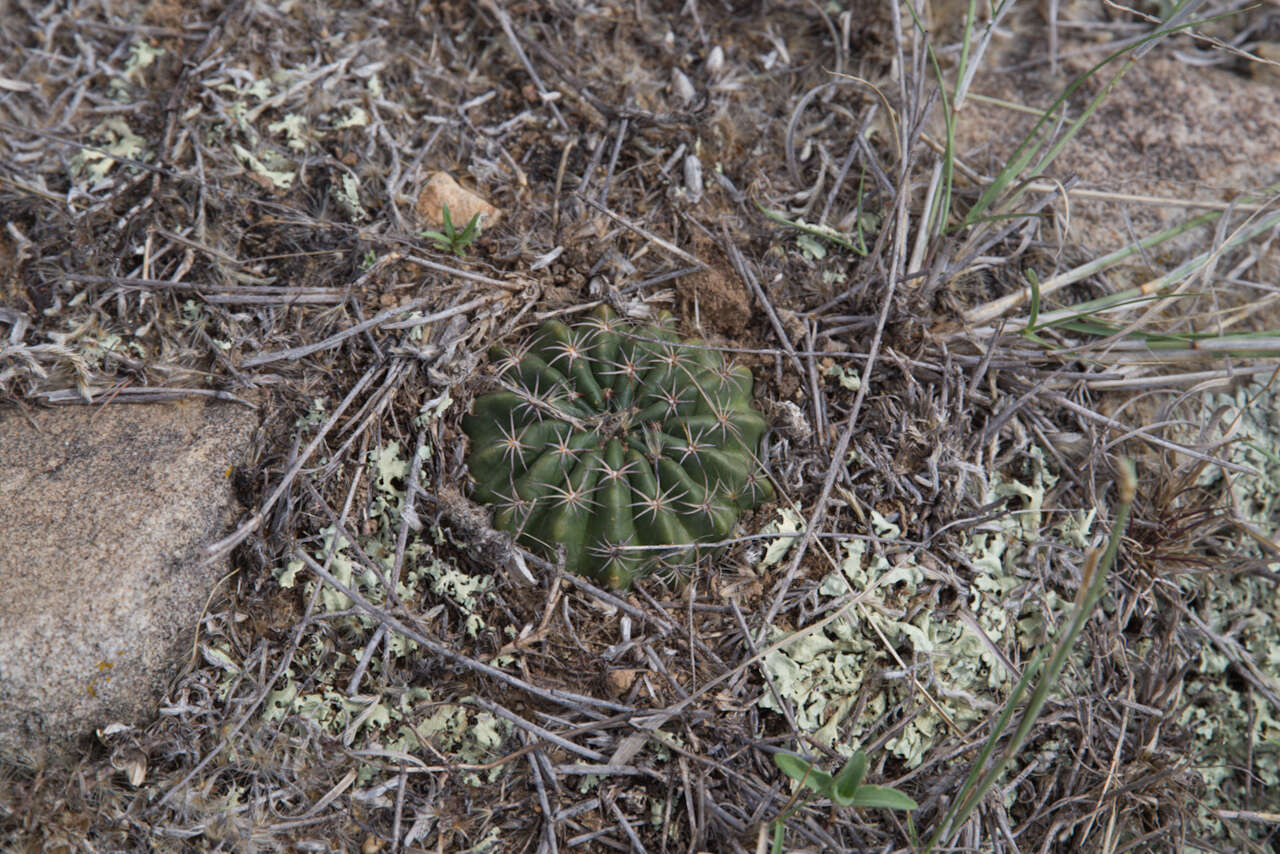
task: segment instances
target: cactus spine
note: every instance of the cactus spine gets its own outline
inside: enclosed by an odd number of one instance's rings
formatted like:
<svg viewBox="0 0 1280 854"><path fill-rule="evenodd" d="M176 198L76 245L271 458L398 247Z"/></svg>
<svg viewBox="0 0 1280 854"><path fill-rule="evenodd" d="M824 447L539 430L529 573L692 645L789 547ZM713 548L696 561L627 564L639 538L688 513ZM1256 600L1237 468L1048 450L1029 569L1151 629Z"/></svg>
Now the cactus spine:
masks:
<svg viewBox="0 0 1280 854"><path fill-rule="evenodd" d="M495 505L494 526L515 533L521 543L548 556L563 546L566 568L619 588L629 587L633 579L659 569L687 566L712 543L728 537L740 513L769 499L773 491L755 456L766 424L751 406L752 374L745 368L726 365L721 354L694 341L683 342L670 330L667 317L652 325L636 325L603 308L573 328L557 320L545 321L531 341L514 350L495 348L501 390L478 398L462 426L472 442L468 460L476 500Z"/></svg>

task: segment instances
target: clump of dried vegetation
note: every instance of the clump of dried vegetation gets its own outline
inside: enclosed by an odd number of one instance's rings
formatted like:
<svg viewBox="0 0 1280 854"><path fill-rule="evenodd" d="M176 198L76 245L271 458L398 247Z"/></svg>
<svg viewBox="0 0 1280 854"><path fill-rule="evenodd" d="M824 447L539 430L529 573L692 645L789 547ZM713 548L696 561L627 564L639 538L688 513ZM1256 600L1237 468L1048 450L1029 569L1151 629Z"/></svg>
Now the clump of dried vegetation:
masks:
<svg viewBox="0 0 1280 854"><path fill-rule="evenodd" d="M71 2L0 10L1 397L8 403L117 405L198 394L261 407L267 438L237 479L247 516L222 544L239 572L200 626L200 661L175 680L155 719L93 740L76 765L0 770L0 835L19 850L757 851L774 842L781 850L1260 851L1276 843L1280 712L1273 501L1278 416L1269 392L1276 346L1265 319L1275 297L1276 175L1127 249L1091 257L1054 234L1065 208L1090 203L1052 170L1053 156L1106 97L1112 76L1145 51L1248 63L1257 44L1280 41L1275 10L1184 3L1162 22L1140 10L1024 10L797 2L764 6L537 3ZM517 550L465 495L462 419L489 346L604 304L635 318L672 310L683 330L714 341L751 368L771 429L762 453L779 501L744 517L740 544L675 585L642 580L624 597ZM956 142L975 78L1010 29L1031 55L1019 73L1040 74L1064 55L1115 59L1065 92L995 174L977 172ZM871 757L865 780L894 787L920 804L910 815L799 802L770 755L783 750L835 769L858 747ZM425 239L414 194L437 169L459 176L506 213L459 257ZM1000 713L1019 679L1078 616L1081 631L1022 731ZM1138 461L1133 515L1095 610L1079 606L1122 499L1113 488L1120 453ZM1015 737L1020 749L959 814L966 778ZM1204 245L1187 253L1175 239L1199 234Z"/></svg>

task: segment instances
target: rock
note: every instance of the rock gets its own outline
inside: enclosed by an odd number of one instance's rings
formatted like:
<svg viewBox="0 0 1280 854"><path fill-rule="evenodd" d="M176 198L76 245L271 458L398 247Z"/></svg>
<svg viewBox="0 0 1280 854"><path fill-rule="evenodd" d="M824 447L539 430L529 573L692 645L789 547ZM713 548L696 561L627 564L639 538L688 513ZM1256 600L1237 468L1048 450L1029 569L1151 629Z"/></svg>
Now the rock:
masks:
<svg viewBox="0 0 1280 854"><path fill-rule="evenodd" d="M680 68L672 68L672 94L677 102L682 106L686 105L694 100L696 96L696 91L692 83Z"/></svg>
<svg viewBox="0 0 1280 854"><path fill-rule="evenodd" d="M154 713L158 695L189 657L195 627L215 583L229 571L226 559L203 566L203 547L227 529L232 501L231 470L259 419L245 406L186 401L170 405L115 405L36 409L0 408L0 577L6 584L0 603L0 759L34 764L73 754L79 738L113 722L131 722Z"/></svg>
<svg viewBox="0 0 1280 854"><path fill-rule="evenodd" d="M446 172L435 172L429 178L419 195L416 205L416 211L419 217L429 228L438 229L443 225L443 205L448 205L452 222L456 230L462 231L476 213L481 214L481 229L495 225L500 220L502 212L473 192L462 187Z"/></svg>
<svg viewBox="0 0 1280 854"><path fill-rule="evenodd" d="M610 670L605 675L605 687L614 699L622 697L630 690L638 675L645 671L632 668Z"/></svg>
<svg viewBox="0 0 1280 854"><path fill-rule="evenodd" d="M1258 43L1253 52L1264 61L1254 62L1249 65L1250 72L1255 79L1267 85L1274 86L1280 84L1280 41Z"/></svg>
<svg viewBox="0 0 1280 854"><path fill-rule="evenodd" d="M685 190L688 203L695 206L701 199L703 192L703 184L701 166L701 162L695 154L689 154L685 156L684 165Z"/></svg>
<svg viewBox="0 0 1280 854"><path fill-rule="evenodd" d="M719 76L723 70L725 65L725 53L721 46L715 45L710 52L705 62L705 67L708 75L714 78Z"/></svg>

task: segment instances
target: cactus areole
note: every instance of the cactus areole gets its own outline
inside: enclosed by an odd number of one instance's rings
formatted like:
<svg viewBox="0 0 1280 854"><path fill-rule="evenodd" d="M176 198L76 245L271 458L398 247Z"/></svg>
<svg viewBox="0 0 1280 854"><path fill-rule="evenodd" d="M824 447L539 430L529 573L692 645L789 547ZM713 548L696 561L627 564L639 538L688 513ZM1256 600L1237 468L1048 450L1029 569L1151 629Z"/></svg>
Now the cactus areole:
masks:
<svg viewBox="0 0 1280 854"><path fill-rule="evenodd" d="M687 568L713 544L728 538L741 511L758 506L773 494L756 456L766 423L751 406L752 376L746 368L727 365L719 352L695 341L682 341L669 329L669 318L645 326L628 321L603 308L573 327L556 320L544 322L531 341L516 349L495 348L501 390L478 397L462 425L471 442L468 460L476 500L495 505L494 526L517 535L519 543L550 557L563 547L566 568L617 588L628 588L634 579L657 570Z"/></svg>

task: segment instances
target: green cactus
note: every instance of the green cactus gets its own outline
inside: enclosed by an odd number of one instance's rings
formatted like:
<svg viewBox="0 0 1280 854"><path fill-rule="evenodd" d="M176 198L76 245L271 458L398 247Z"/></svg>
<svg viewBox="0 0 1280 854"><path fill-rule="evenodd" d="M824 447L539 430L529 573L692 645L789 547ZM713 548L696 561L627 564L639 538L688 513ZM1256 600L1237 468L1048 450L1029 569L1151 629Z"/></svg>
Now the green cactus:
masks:
<svg viewBox="0 0 1280 854"><path fill-rule="evenodd" d="M671 331L668 317L653 325L636 325L603 308L573 328L557 320L545 321L531 341L516 350L495 348L502 390L479 397L462 425L471 442L468 460L476 500L495 505L494 527L517 534L519 542L548 556L563 545L566 568L619 588L628 588L634 579L659 569L686 567L731 532L741 510L756 507L773 495L756 456L766 423L751 406L752 375L746 368L726 365L720 353L693 341L683 342Z"/></svg>

